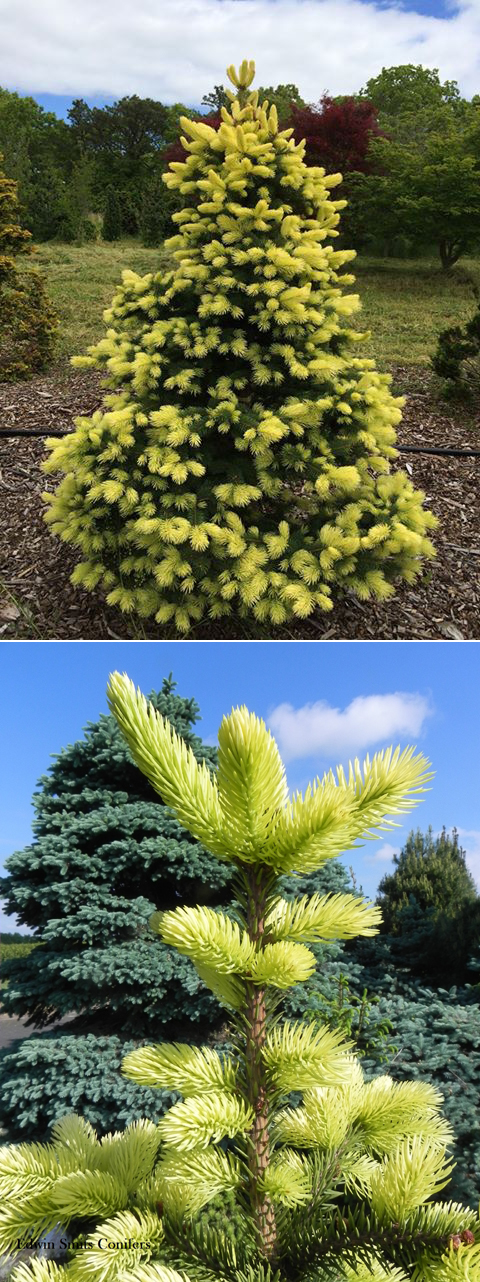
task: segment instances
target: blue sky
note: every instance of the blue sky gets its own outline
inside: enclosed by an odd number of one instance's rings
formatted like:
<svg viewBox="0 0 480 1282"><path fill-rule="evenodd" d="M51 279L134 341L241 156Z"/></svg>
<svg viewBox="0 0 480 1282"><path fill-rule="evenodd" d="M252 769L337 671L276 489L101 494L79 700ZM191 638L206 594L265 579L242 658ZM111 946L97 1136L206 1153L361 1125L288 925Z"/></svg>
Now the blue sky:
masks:
<svg viewBox="0 0 480 1282"><path fill-rule="evenodd" d="M286 763L290 788L304 790L311 778L357 754L361 758L391 744L415 743L430 758L436 773L430 792L400 827L346 856L366 894L374 896L381 876L392 868L392 857L412 826L459 829L469 865L480 887L480 826L478 728L480 721L480 645L476 643L329 642L134 642L19 642L3 643L0 652L0 682L3 698L3 731L0 742L1 814L0 863L31 839L31 798L38 777L48 769L50 755L82 736L82 728L106 709L105 689L110 670L125 671L145 693L161 686L163 676L172 672L180 694L197 699L203 717L196 729L203 739L214 742L221 717L235 705L244 703L267 721L278 742ZM0 929L15 930L15 920L0 916Z"/></svg>
<svg viewBox="0 0 480 1282"><path fill-rule="evenodd" d="M92 104L110 102L125 95L149 96L167 103L196 104L217 83L225 82L225 67L246 57L256 59L258 84L295 83L308 103L318 101L323 92L354 93L383 67L408 63L438 69L442 79L455 79L467 98L479 91L480 6L477 0L160 0L101 0L26 0L0 0L0 86L36 97L61 115L74 97L82 97Z"/></svg>

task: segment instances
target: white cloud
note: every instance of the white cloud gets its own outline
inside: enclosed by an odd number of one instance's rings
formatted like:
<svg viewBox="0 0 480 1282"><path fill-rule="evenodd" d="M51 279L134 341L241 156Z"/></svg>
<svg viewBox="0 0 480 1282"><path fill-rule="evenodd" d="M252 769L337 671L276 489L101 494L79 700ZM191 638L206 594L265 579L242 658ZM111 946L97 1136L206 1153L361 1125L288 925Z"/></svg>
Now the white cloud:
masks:
<svg viewBox="0 0 480 1282"><path fill-rule="evenodd" d="M447 17L426 16L403 8L395 1L379 5L365 0L161 0L138 0L134 6L127 0L63 0L0 0L2 35L0 58L0 84L25 93L121 96L135 93L169 102L199 103L203 94L225 79L225 67L246 57L255 58L259 83L295 82L306 101L317 101L325 89L336 94L356 91L383 66L411 63L438 68L442 79L456 79L467 97L478 91L478 50L480 35L480 11L478 0L459 0Z"/></svg>
<svg viewBox="0 0 480 1282"><path fill-rule="evenodd" d="M387 746L391 740L408 737L416 738L421 733L426 717L432 712L428 701L422 694L400 693L356 697L343 711L321 701L296 709L287 702L275 708L268 718L268 724L278 742L284 760L315 756L325 759L343 760L348 756L380 744Z"/></svg>
<svg viewBox="0 0 480 1282"><path fill-rule="evenodd" d="M372 855L364 856L365 863L372 864L392 863L394 855L399 853L399 847L395 847L390 843L386 842Z"/></svg>

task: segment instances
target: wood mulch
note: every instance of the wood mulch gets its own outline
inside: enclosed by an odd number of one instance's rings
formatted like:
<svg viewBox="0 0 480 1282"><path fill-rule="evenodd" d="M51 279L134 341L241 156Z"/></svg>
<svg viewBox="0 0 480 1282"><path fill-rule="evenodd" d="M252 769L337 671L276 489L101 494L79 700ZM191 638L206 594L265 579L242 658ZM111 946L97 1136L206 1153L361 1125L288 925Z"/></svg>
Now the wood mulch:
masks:
<svg viewBox="0 0 480 1282"><path fill-rule="evenodd" d="M386 603L360 602L350 594L339 601L332 613L289 624L271 634L245 619L202 624L189 634L189 639L334 639L480 639L480 459L402 454L395 465L407 469L416 487L425 490L430 508L441 522L433 537L437 553L413 588L402 584L393 598ZM174 639L178 634L151 621L138 621L105 604L101 597L72 586L69 579L78 554L51 534L43 519L42 491L56 486L56 478L46 478L38 466L45 453L43 438L0 438L0 639ZM102 400L98 372L56 370L25 383L0 385L0 428L68 429L77 415L92 413ZM480 448L480 407L466 409L441 402L435 397L430 372L416 367L394 368L394 392L406 394L407 400L398 435L399 444L439 446L451 448Z"/></svg>

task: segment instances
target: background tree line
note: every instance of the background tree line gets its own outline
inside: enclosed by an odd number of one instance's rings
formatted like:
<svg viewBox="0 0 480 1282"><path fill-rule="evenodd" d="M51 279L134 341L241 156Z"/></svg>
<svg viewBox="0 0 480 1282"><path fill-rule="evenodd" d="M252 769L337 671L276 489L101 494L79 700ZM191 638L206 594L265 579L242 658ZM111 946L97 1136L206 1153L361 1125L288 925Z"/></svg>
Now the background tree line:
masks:
<svg viewBox="0 0 480 1282"><path fill-rule="evenodd" d="M468 100L461 96L456 81L441 82L437 71L410 64L384 69L354 95L333 97L324 93L316 104L307 104L293 83L260 88L260 96L276 104L282 126L293 130L295 141L306 139L306 163L344 174L343 195L349 203L342 220L342 240L360 249L407 257L434 248L446 269L467 252L476 252L480 243L480 94ZM7 177L17 182L24 225L37 241L56 239L81 242L87 239L139 236L147 246L159 244L169 232L170 217L179 203L160 180L170 160L185 157L179 140L181 115L202 119L218 128L221 109L228 101L222 84L202 98L207 115L178 102L172 105L134 95L102 108L90 107L82 98L72 102L66 122L40 107L34 100L0 88L0 145Z"/></svg>

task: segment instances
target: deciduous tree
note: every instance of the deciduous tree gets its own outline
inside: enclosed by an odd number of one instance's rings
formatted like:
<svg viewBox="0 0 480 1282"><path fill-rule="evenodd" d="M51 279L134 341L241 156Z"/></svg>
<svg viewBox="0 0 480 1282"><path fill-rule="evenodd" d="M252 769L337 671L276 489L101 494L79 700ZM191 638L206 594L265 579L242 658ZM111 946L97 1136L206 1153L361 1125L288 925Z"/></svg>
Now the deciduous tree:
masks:
<svg viewBox="0 0 480 1282"><path fill-rule="evenodd" d="M372 139L380 135L376 108L369 101L359 101L350 96L338 101L324 94L317 107L298 107L293 103L288 124L293 126L295 143L305 140L305 163L310 166L324 166L328 172L341 172L344 178L352 171L368 173L371 168L369 149Z"/></svg>
<svg viewBox="0 0 480 1282"><path fill-rule="evenodd" d="M379 76L369 81L359 96L367 95L378 111L385 138L372 138L369 155L373 176L355 177L351 184L352 209L352 227L359 243L368 244L374 235L388 246L398 236L405 236L417 252L437 246L443 269L448 269L464 254L475 250L480 241L480 189L478 180L480 124L479 106L461 98L455 82L440 83L438 72L419 67L401 66L383 70Z"/></svg>

